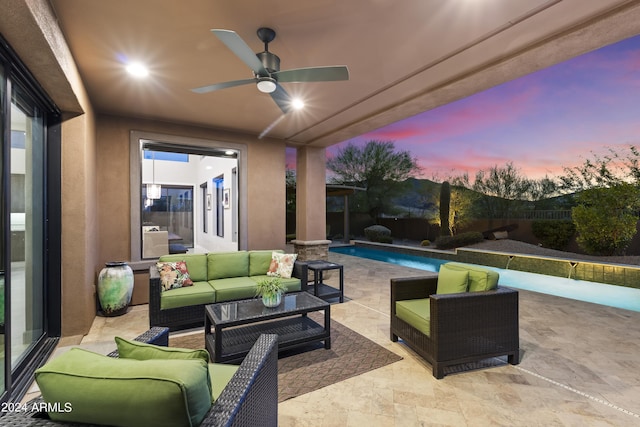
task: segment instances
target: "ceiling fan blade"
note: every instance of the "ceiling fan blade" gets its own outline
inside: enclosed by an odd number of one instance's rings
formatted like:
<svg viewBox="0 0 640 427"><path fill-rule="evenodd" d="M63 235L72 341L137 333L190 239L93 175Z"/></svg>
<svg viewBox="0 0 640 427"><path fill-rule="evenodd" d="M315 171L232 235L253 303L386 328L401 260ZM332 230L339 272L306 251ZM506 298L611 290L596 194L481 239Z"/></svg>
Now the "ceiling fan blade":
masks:
<svg viewBox="0 0 640 427"><path fill-rule="evenodd" d="M292 107L291 104L291 98L285 90L280 84L276 84L276 90L270 94L275 103L277 104L284 114L290 111Z"/></svg>
<svg viewBox="0 0 640 427"><path fill-rule="evenodd" d="M242 79L244 80L229 81L210 85L191 89L193 92L202 94L205 93L223 89L253 83L255 83L255 79Z"/></svg>
<svg viewBox="0 0 640 427"><path fill-rule="evenodd" d="M256 55L252 50L236 32L230 30L216 29L212 29L211 32L215 35L239 58L257 74L262 76L266 76L269 74L263 66L262 62L258 59Z"/></svg>
<svg viewBox="0 0 640 427"><path fill-rule="evenodd" d="M349 74L347 66L327 66L325 67L314 67L304 68L285 70L273 73L271 74L280 82L310 82L333 81L349 80Z"/></svg>

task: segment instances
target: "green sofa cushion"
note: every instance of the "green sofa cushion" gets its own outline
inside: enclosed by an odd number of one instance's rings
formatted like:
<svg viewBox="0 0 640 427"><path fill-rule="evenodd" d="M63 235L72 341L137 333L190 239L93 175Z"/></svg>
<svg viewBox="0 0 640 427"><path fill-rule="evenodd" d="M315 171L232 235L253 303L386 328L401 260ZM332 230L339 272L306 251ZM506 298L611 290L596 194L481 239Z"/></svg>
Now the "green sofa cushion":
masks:
<svg viewBox="0 0 640 427"><path fill-rule="evenodd" d="M440 268L437 281L437 294L449 294L465 292L468 290L468 285L469 273L470 272L447 268L447 264L443 264Z"/></svg>
<svg viewBox="0 0 640 427"><path fill-rule="evenodd" d="M175 254L173 255L164 255L159 258L159 262L170 262L185 261L186 263L190 279L194 282L199 281L208 281L207 270L207 256L204 254Z"/></svg>
<svg viewBox="0 0 640 427"><path fill-rule="evenodd" d="M423 298L425 299L404 300L396 302L396 316L417 329L425 335L430 336L430 298Z"/></svg>
<svg viewBox="0 0 640 427"><path fill-rule="evenodd" d="M280 278L282 284L287 288L286 292L296 292L301 291L301 280L292 276L291 278ZM273 277L265 275L261 275L259 276L251 276L251 278L256 284L262 280L269 279L273 279Z"/></svg>
<svg viewBox="0 0 640 427"><path fill-rule="evenodd" d="M269 269L272 259L272 253L275 252L280 253L284 252L281 250L262 250L258 251L249 251L249 276L265 275Z"/></svg>
<svg viewBox="0 0 640 427"><path fill-rule="evenodd" d="M201 360L139 360L112 358L77 348L73 348L52 360L36 371L35 378L45 401L50 404L58 403L63 409L68 404L70 411L48 412L52 420L120 426L195 426L201 423L211 406L211 386L207 364Z"/></svg>
<svg viewBox="0 0 640 427"><path fill-rule="evenodd" d="M209 353L204 349L186 349L153 345L133 340L129 340L116 336L115 340L120 359L121 358L141 360L160 359L200 359L207 363L209 362Z"/></svg>
<svg viewBox="0 0 640 427"><path fill-rule="evenodd" d="M236 251L234 252L219 252L209 253L207 256L208 276L208 280L212 280L237 277L249 277L249 254L245 251Z"/></svg>
<svg viewBox="0 0 640 427"><path fill-rule="evenodd" d="M215 289L216 297L216 302L230 301L232 300L252 298L256 296L257 283L249 277L233 277L209 281L210 285Z"/></svg>
<svg viewBox="0 0 640 427"><path fill-rule="evenodd" d="M173 289L161 293L161 308L162 310L187 306L204 304L208 304L216 302L216 296L215 291L208 282L194 282L192 286Z"/></svg>
<svg viewBox="0 0 640 427"><path fill-rule="evenodd" d="M211 380L212 390L212 402L216 400L220 395L235 373L240 367L236 365L226 364L210 363L208 366Z"/></svg>
<svg viewBox="0 0 640 427"><path fill-rule="evenodd" d="M484 291L496 289L499 279L499 273L488 268L477 265L453 262L449 262L445 264L448 268L460 271L469 271L469 286L468 290L471 292Z"/></svg>

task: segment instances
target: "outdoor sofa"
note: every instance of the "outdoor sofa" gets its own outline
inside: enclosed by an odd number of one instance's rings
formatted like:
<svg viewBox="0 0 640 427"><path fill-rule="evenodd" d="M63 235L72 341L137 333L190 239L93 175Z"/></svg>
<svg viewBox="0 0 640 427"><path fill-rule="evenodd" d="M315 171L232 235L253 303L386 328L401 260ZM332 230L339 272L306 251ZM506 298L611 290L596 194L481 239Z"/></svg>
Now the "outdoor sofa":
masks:
<svg viewBox="0 0 640 427"><path fill-rule="evenodd" d="M221 391L207 412L200 426L235 426L258 427L277 425L278 397L277 356L277 335L263 335L258 338L255 344ZM44 403L43 397L39 397L21 406L24 410L10 412L0 419L0 425L19 426L65 426L96 425L51 420L46 412L30 410ZM166 347L168 343L168 328L153 328L134 340ZM113 351L109 356L119 358L118 351ZM134 422L134 425L145 425L144 421ZM102 402L97 402L95 406L100 406ZM224 368L230 365L218 365ZM141 408L132 408L134 412ZM82 392L89 393L88 389ZM128 409L123 406L123 411Z"/></svg>
<svg viewBox="0 0 640 427"><path fill-rule="evenodd" d="M192 286L162 291L159 272L156 266L150 267L149 302L150 327L157 326L165 326L175 330L204 324L204 308L207 304L251 298L255 296L257 283L266 278L271 264L273 253L282 254L282 250L255 250L250 251L216 252L205 254L182 254L161 256L158 262L174 262L185 261L190 278L193 282ZM307 263L295 260L290 278L282 277L282 282L287 288L287 292L306 291L308 274Z"/></svg>
<svg viewBox="0 0 640 427"><path fill-rule="evenodd" d="M395 278L390 280L391 292L391 304L390 339L395 342L400 338L412 349L431 364L434 377L441 379L445 374L445 367L507 355L509 364L519 364L518 292L510 288L497 286L498 272L479 266L452 262L442 265L438 274L424 277Z"/></svg>

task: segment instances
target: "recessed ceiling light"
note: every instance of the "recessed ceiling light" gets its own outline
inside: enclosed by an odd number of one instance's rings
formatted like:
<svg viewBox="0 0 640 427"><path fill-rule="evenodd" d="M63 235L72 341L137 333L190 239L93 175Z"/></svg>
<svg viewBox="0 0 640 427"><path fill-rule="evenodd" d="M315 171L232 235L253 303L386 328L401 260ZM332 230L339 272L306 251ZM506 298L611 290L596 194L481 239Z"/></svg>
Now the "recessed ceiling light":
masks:
<svg viewBox="0 0 640 427"><path fill-rule="evenodd" d="M149 75L149 71L147 67L143 64L139 62L133 62L126 66L127 73L128 71L132 76L140 78L146 77Z"/></svg>
<svg viewBox="0 0 640 427"><path fill-rule="evenodd" d="M232 155L236 153L232 150L226 150L225 153L227 155Z"/></svg>
<svg viewBox="0 0 640 427"><path fill-rule="evenodd" d="M305 105L303 101L299 98L294 98L291 102L292 107L296 110L299 110L303 109Z"/></svg>

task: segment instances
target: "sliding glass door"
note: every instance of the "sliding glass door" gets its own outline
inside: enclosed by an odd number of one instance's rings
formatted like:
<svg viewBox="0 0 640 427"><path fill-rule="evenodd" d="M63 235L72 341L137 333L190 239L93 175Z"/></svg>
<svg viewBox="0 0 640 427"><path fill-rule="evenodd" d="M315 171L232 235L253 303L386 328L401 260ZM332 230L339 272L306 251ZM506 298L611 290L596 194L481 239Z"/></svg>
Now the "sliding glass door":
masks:
<svg viewBox="0 0 640 427"><path fill-rule="evenodd" d="M9 195L10 215L9 219L11 236L9 241L11 285L10 299L11 305L11 365L13 370L28 353L30 348L44 334L44 291L43 286L45 205L44 190L45 177L44 132L44 118L41 111L32 103L21 88L14 86L11 100L10 165L10 191Z"/></svg>

